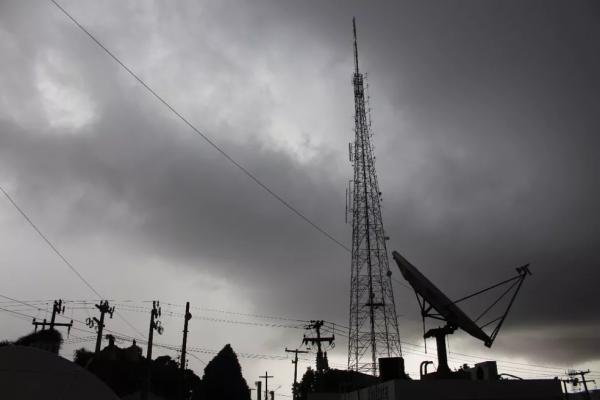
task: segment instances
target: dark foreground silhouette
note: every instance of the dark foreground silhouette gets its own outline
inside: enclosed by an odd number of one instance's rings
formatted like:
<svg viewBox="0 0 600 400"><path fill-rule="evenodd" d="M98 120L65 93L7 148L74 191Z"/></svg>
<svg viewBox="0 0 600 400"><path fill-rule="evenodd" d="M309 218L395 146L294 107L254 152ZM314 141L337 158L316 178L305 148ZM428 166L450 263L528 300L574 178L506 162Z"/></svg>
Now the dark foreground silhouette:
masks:
<svg viewBox="0 0 600 400"><path fill-rule="evenodd" d="M151 380L150 391L169 400L190 399L196 400L211 399L236 400L250 400L249 389L243 375L237 356L228 343L207 365L202 380L193 371L188 369L182 371L176 362L168 356L161 356L151 361ZM75 362L87 368L101 379L121 397L138 392L143 388L146 371L146 360L142 355L142 350L134 343L129 347L121 349L111 341L97 356L84 349L77 350Z"/></svg>
<svg viewBox="0 0 600 400"><path fill-rule="evenodd" d="M211 399L234 400L250 400L250 390L242 374L242 370L236 354L228 343L207 365L202 380L190 369L181 370L177 362L168 356L161 356L150 361L151 378L149 392L168 400L206 400ZM98 377L118 396L130 398L143 389L147 375L148 361L143 355L142 349L134 342L127 347L119 347L111 335L106 335L110 343L97 354L84 348L75 351L74 362ZM7 341L0 342L0 346L19 346L34 347L58 355L63 340L61 333L53 329L47 329L32 333L13 342Z"/></svg>

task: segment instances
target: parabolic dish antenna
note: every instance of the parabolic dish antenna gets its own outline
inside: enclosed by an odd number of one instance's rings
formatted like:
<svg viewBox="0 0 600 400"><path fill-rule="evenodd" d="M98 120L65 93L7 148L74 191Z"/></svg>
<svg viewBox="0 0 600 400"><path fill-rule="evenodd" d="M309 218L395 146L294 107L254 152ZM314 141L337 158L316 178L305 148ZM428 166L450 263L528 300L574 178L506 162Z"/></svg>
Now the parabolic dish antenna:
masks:
<svg viewBox="0 0 600 400"><path fill-rule="evenodd" d="M428 317L447 322L444 327L431 329L424 334L424 338L435 337L438 350L438 373L446 374L450 372L447 362L445 336L452 333L459 328L484 342L487 347L491 347L503 323L526 276L531 274L527 265L517 268L518 275L467 296L455 301L451 300L413 265L397 252L393 250L392 254L403 276L415 291L420 306L423 319ZM468 299L500 286L512 283L510 287L482 313L474 320L469 317L457 306L458 302ZM514 288L514 292L505 310L502 315L482 325L478 325L477 321L487 314L496 304ZM496 325L489 335L482 329L495 323Z"/></svg>
<svg viewBox="0 0 600 400"><path fill-rule="evenodd" d="M471 335L483 341L486 346L490 347L492 342L491 338L451 300L428 279L400 254L394 251L393 256L397 263L403 276L413 288L417 294L421 296L431 307L436 310L443 319L453 326L462 329Z"/></svg>

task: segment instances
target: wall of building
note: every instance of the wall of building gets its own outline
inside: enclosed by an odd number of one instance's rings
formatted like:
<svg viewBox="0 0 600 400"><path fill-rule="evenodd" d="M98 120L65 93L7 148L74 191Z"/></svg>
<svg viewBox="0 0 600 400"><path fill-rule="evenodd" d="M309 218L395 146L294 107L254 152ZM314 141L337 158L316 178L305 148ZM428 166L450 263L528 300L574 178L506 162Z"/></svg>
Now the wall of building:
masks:
<svg viewBox="0 0 600 400"><path fill-rule="evenodd" d="M395 380L386 382L354 392L343 394L338 398L342 400L469 400L563 400L561 385L558 380L508 380L486 381L448 380L425 381Z"/></svg>

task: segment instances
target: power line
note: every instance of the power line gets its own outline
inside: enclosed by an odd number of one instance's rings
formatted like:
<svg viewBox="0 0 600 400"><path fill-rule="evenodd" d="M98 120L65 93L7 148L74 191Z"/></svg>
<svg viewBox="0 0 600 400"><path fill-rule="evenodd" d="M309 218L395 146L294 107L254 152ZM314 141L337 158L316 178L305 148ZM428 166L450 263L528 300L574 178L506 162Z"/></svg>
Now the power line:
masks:
<svg viewBox="0 0 600 400"><path fill-rule="evenodd" d="M511 366L501 366L499 367L504 370L521 373L525 372L533 375L554 376L553 371L542 371L538 369L530 368L522 368ZM277 355L273 355L250 353L237 353L241 358L256 359L285 360L287 357ZM197 347L192 347L188 350L208 354L218 354L217 350L208 349ZM426 353L420 350L413 350L407 349L407 352L410 354L435 358L435 355ZM175 345L161 344L155 344L156 346L172 350L176 350L180 348ZM458 357L449 357L450 361L461 363L465 361L471 361ZM133 337L114 331L112 332L124 336L129 340ZM422 347L411 343L403 342L403 344L408 344L419 348ZM535 365L531 364L517 363L524 366L531 366L536 367ZM465 355L469 357L484 359L483 357ZM510 363L510 361L497 360L500 363ZM313 361L309 359L300 359L304 361ZM550 367L537 366L543 368L552 368ZM563 370L562 368L555 367L556 369ZM143 339L140 343L146 343Z"/></svg>
<svg viewBox="0 0 600 400"><path fill-rule="evenodd" d="M26 300L27 304L46 304L52 301L54 301L50 299L48 300ZM0 301L0 304L7 304L16 302L20 302L17 300L11 300L9 301Z"/></svg>
<svg viewBox="0 0 600 400"><path fill-rule="evenodd" d="M244 321L238 320L217 318L204 316L194 316L194 319L202 320L220 323L237 324L252 326L264 327L277 328L300 329L304 329L304 325L293 325L272 323L260 322ZM131 308L120 306L122 310L132 312L145 313L150 310L145 308L139 307ZM161 314L179 318L183 318L185 314L169 311L163 311Z"/></svg>
<svg viewBox="0 0 600 400"><path fill-rule="evenodd" d="M194 125L190 122L156 92L143 80L127 66L113 53L73 17L73 16L54 0L50 0L53 4L93 41L128 73L135 79L152 95L158 100L182 121L231 163L274 198L296 215L310 225L316 230L345 250L351 252L349 248L311 220L278 194L266 184L262 182L259 178L243 166Z"/></svg>
<svg viewBox="0 0 600 400"><path fill-rule="evenodd" d="M189 355L202 363L206 366L207 364L206 362L194 354L192 353L188 353Z"/></svg>
<svg viewBox="0 0 600 400"><path fill-rule="evenodd" d="M49 239L39 228L28 215L16 202L0 184L0 190L14 207L22 216L51 249L76 276L95 294L102 300L103 297L82 275L75 267L62 253ZM142 337L144 337L144 335L128 321L117 312L117 316L138 334Z"/></svg>
<svg viewBox="0 0 600 400"><path fill-rule="evenodd" d="M1 310L17 315L18 315L22 317L27 317L25 318L30 319L34 317L17 311L15 311L0 307L0 311Z"/></svg>
<svg viewBox="0 0 600 400"><path fill-rule="evenodd" d="M507 365L499 365L499 369L520 374L527 374L534 376L552 377L557 375L551 372L533 368L525 368L528 366L536 367L534 364L516 363L522 365L522 367ZM278 361L287 360L289 357L277 355L256 353L247 353L242 352L236 353L240 358L251 359L258 359ZM218 350L195 347L191 347L188 354L204 363L204 361L191 354L192 353L208 354L213 355L218 353ZM114 330L106 329L106 331L113 333L117 339L130 341L135 338ZM0 309L21 318L29 320L33 316L1 307ZM155 343L154 346L169 350L179 350L181 346L159 343ZM65 344L78 344L88 341L88 337L81 338L76 337L72 340L69 339L65 340ZM406 349L407 353L420 356L435 357L435 354L427 354L418 350ZM71 329L90 334L95 332L85 329L79 328L75 326ZM459 357L450 357L450 360L459 363L466 360ZM83 321L74 319L75 322L85 325ZM141 344L148 342L143 339L137 341ZM499 363L512 363L507 361L498 360ZM303 361L311 362L313 360L305 359L299 359ZM464 355L468 357L481 358L483 357ZM540 368L546 368L550 369L552 367L536 366ZM552 368L560 369L557 366ZM417 347L420 346L410 344Z"/></svg>
<svg viewBox="0 0 600 400"><path fill-rule="evenodd" d="M566 367L548 366L536 364L525 363L513 361L505 360L496 360L497 362L502 363L518 365L531 367L540 368L551 370L558 370L562 371L566 370ZM323 327L329 331L347 339L347 335L343 329L348 329L342 324L329 321L324 321L334 325L330 327ZM449 354L453 354L457 355L477 359L486 360L489 358L478 356L472 355L456 352L449 352ZM408 345L421 349L425 346L405 341L401 341L402 345ZM419 351L419 354L428 354L421 351ZM455 361L458 358L454 357Z"/></svg>
<svg viewBox="0 0 600 400"><path fill-rule="evenodd" d="M103 298L99 293L79 272L66 258L48 238L38 227L18 204L14 200L1 185L0 190L14 207L25 219L37 233L46 243L53 251L86 286L100 298Z"/></svg>
<svg viewBox="0 0 600 400"><path fill-rule="evenodd" d="M257 353L248 353L240 352L236 353L239 357L253 359L287 360L288 356L272 355ZM198 347L190 347L187 351L208 354L217 354L220 350L209 349ZM104 330L115 334L115 337L124 340L130 340L135 338L133 337L107 328ZM180 349L180 346L158 343L154 343L155 346L171 350L176 350ZM1 310L24 317L28 319L32 318L32 316L24 313L14 311L0 307ZM87 333L95 333L92 331L76 327L71 328L75 330ZM72 320L86 326L86 324L82 321L74 319ZM147 343L146 339L142 339L137 342L143 344Z"/></svg>
<svg viewBox="0 0 600 400"><path fill-rule="evenodd" d="M297 319L291 318L278 316L274 316L262 314L257 314L238 312L212 308L198 307L191 306L191 309L195 309L203 311L216 312L230 314L247 316L259 318L270 319L275 319L291 321L296 322L300 322L305 323L310 321L308 320ZM166 302L162 304L178 307L186 307L183 305L171 303L166 303Z"/></svg>
<svg viewBox="0 0 600 400"><path fill-rule="evenodd" d="M0 294L0 297L7 299L12 301L35 309L39 311L46 311L46 309L41 308L37 306L12 298L11 297Z"/></svg>
<svg viewBox="0 0 600 400"><path fill-rule="evenodd" d="M567 368L562 367L534 364L505 360L500 359L496 361L500 364L508 364L507 367L514 371L533 373L544 373L549 374L553 372L563 371ZM234 323L259 326L291 328L297 328L297 326L278 324L271 324L255 323L247 321L228 320L197 316L196 318L217 322ZM244 313L219 309L208 309L200 307L191 307L198 309L216 311L230 314L234 314L250 316L258 318L274 318L295 321L303 321L303 320L281 317L276 317L268 315L261 315ZM326 325L322 328L341 337L347 337L344 330L345 326L341 324L329 321L325 321L332 326ZM407 345L415 348L415 350L409 349L405 350L411 354L420 356L435 357L435 353L424 353L422 349L423 345L402 341L402 345ZM459 362L466 361L471 361L464 358L465 357L473 359L487 360L489 358L457 352L448 352L454 356L449 357L451 361ZM120 305L125 307L126 311L146 312L149 308L131 305ZM44 309L28 304L28 302L16 299L0 294L1 297L11 300L16 303L22 304L43 311ZM66 302L77 303L90 303L86 300L66 300ZM167 311L165 312L174 316L182 316L182 314ZM119 300L124 303L134 303L134 300ZM170 306L179 307L180 305L172 303L163 303ZM113 331L111 332L124 336L128 336L119 332ZM84 325L86 324L82 321L75 319L73 320ZM9 312L18 311L3 309ZM529 368L518 368L520 367L531 367ZM131 311L126 309L131 307Z"/></svg>
<svg viewBox="0 0 600 400"><path fill-rule="evenodd" d="M32 315L26 314L8 309L1 307L0 306L0 310L5 311L18 316L22 318L25 317L28 321L34 317ZM131 336L109 329L105 328L106 331L120 336L128 339L129 340L136 338ZM74 326L70 329L87 333L91 333L95 334L95 332L85 329L79 328ZM72 318L73 321L83 325L84 327L88 325L83 321ZM143 343L144 341L142 338L141 340ZM71 344L70 342L65 344ZM94 334L94 339L96 336ZM65 318L67 317L62 316Z"/></svg>

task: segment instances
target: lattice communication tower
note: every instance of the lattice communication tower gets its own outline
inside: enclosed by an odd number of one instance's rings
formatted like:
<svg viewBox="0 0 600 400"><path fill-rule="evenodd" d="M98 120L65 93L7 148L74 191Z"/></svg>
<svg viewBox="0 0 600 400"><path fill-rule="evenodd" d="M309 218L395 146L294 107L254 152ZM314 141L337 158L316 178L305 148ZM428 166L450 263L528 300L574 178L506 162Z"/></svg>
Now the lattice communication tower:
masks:
<svg viewBox="0 0 600 400"><path fill-rule="evenodd" d="M349 153L354 172L348 192L349 212L352 216L351 288L350 305L348 359L348 369L374 375L378 374L378 357L402 357L397 317L391 281L386 242L381 211L381 199L375 166L375 159L371 142L372 134L365 102L365 78L359 70L355 18L353 20L355 70L353 76L355 107L355 140L350 145Z"/></svg>

